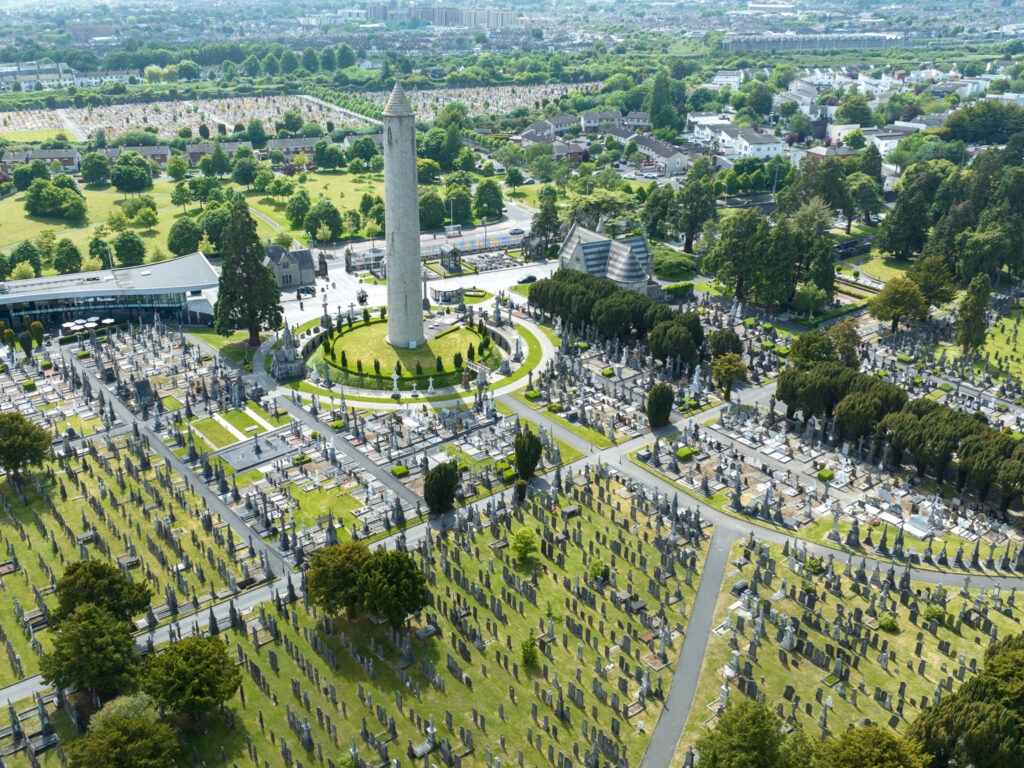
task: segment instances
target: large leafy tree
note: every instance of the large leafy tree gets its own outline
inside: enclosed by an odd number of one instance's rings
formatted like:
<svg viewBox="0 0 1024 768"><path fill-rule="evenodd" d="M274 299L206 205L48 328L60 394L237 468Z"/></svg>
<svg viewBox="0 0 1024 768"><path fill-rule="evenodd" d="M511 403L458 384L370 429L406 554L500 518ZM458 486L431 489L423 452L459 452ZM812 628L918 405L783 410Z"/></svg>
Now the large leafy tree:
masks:
<svg viewBox="0 0 1024 768"><path fill-rule="evenodd" d="M747 369L740 355L733 353L728 353L713 360L712 369L713 378L722 389L726 401L730 401L732 388L735 382L745 380L747 373Z"/></svg>
<svg viewBox="0 0 1024 768"><path fill-rule="evenodd" d="M345 542L338 545L326 547L315 552L310 561L310 567L307 573L307 586L310 598L320 608L330 614L335 614L344 608L351 618L359 612L363 595L359 580L361 574L367 567L371 557L368 547L362 542Z"/></svg>
<svg viewBox="0 0 1024 768"><path fill-rule="evenodd" d="M141 265L145 260L146 250L145 243L137 233L131 230L126 230L119 233L112 241L115 258L124 267Z"/></svg>
<svg viewBox="0 0 1024 768"><path fill-rule="evenodd" d="M557 207L554 201L550 200L546 200L541 203L539 211L533 217L531 225L531 229L532 233L544 238L547 243L558 235L561 229Z"/></svg>
<svg viewBox="0 0 1024 768"><path fill-rule="evenodd" d="M428 605L429 596L424 575L409 553L381 548L373 552L369 568L365 570L360 580L363 594L363 606L366 611L384 617L393 629L399 629L410 614L418 612Z"/></svg>
<svg viewBox="0 0 1024 768"><path fill-rule="evenodd" d="M127 621L143 612L149 606L152 595L151 587L141 582L129 581L116 566L101 560L74 561L65 570L57 582L56 591L58 605L51 613L51 623L57 626L74 613L77 607L84 604L92 604L104 609L117 619Z"/></svg>
<svg viewBox="0 0 1024 768"><path fill-rule="evenodd" d="M679 211L674 192L669 185L659 186L653 181L644 204L642 218L648 235L653 238L661 240L666 238L672 233Z"/></svg>
<svg viewBox="0 0 1024 768"><path fill-rule="evenodd" d="M330 234L330 241L339 238L344 229L341 215L336 207L327 198L319 198L304 217L304 228L311 236L319 238L317 233L320 232L321 227L326 227Z"/></svg>
<svg viewBox="0 0 1024 768"><path fill-rule="evenodd" d="M784 768L781 753L784 738L780 732L778 719L763 703L746 700L742 700L727 706L713 729L706 730L696 742L702 768ZM785 768L797 768L797 766L785 766Z"/></svg>
<svg viewBox="0 0 1024 768"><path fill-rule="evenodd" d="M714 272L720 281L734 288L735 296L741 300L745 298L749 287L761 270L765 254L769 247L771 230L764 216L755 207L740 210L721 224L720 236L708 256L706 267Z"/></svg>
<svg viewBox="0 0 1024 768"><path fill-rule="evenodd" d="M918 285L909 278L901 277L890 280L881 291L868 302L868 309L872 316L879 320L892 323L891 329L894 334L900 322L908 318L922 320L927 316L928 310L927 303Z"/></svg>
<svg viewBox="0 0 1024 768"><path fill-rule="evenodd" d="M180 256L196 252L203 232L196 221L190 217L186 216L177 220L170 228L167 241L168 249L173 253Z"/></svg>
<svg viewBox="0 0 1024 768"><path fill-rule="evenodd" d="M173 764L178 751L178 743L171 725L159 723L140 715L128 718L124 717L105 718L100 727L92 728L84 735L68 744L67 751L70 768L95 768L100 765L106 768L164 768Z"/></svg>
<svg viewBox="0 0 1024 768"><path fill-rule="evenodd" d="M214 317L214 328L221 335L229 335L238 327L249 331L249 346L254 347L260 344L259 332L263 327L278 328L281 323L280 289L270 268L263 265L264 251L256 231L256 225L244 200L235 200L231 208L231 218L224 232L223 259Z"/></svg>
<svg viewBox="0 0 1024 768"><path fill-rule="evenodd" d="M131 150L121 153L110 172L110 178L116 189L126 195L138 193L151 188L153 183L153 173L149 162L136 151Z"/></svg>
<svg viewBox="0 0 1024 768"><path fill-rule="evenodd" d="M952 300L956 293L953 276L942 257L935 255L928 255L917 259L906 273L907 277L915 282L929 305L938 307Z"/></svg>
<svg viewBox="0 0 1024 768"><path fill-rule="evenodd" d="M698 355L698 351L689 331L686 326L673 319L659 322L649 333L649 343L652 357L667 362L679 355L684 363L691 364L696 362Z"/></svg>
<svg viewBox="0 0 1024 768"><path fill-rule="evenodd" d="M142 679L142 687L161 707L176 713L196 718L228 700L241 684L241 675L222 642L215 637L201 637L193 636L173 644L147 662Z"/></svg>
<svg viewBox="0 0 1024 768"><path fill-rule="evenodd" d="M81 270L82 260L81 253L76 245L68 238L63 238L57 242L53 264L58 273L63 274L68 274L77 272Z"/></svg>
<svg viewBox="0 0 1024 768"><path fill-rule="evenodd" d="M695 176L691 174L687 181L677 194L677 202L679 206L679 213L676 224L678 231L684 235L684 250L688 253L693 253L693 241L701 232L708 221L714 221L717 215L716 200L713 181L708 177Z"/></svg>
<svg viewBox="0 0 1024 768"><path fill-rule="evenodd" d="M935 705L929 707L910 724L907 736L920 744L923 750L931 758L925 763L930 768L942 768L972 765L976 768L1021 768L1024 764L1024 736L1014 713L999 704L974 698L968 689L978 687L969 683L954 695L944 697Z"/></svg>
<svg viewBox="0 0 1024 768"><path fill-rule="evenodd" d="M76 607L74 611L62 621L51 650L40 659L40 670L44 679L49 683L62 688L72 687L105 692L128 690L134 686L136 676L135 661L135 644L128 623L118 619L100 606L90 603L85 603Z"/></svg>
<svg viewBox="0 0 1024 768"><path fill-rule="evenodd" d="M808 332L798 336L791 342L789 359L792 364L801 369L807 369L819 362L835 361L839 358L835 345L829 335L819 329L815 328Z"/></svg>
<svg viewBox="0 0 1024 768"><path fill-rule="evenodd" d="M519 477L525 480L532 478L542 453L542 446L539 437L528 428L516 434L514 441L514 451L516 471Z"/></svg>
<svg viewBox="0 0 1024 768"><path fill-rule="evenodd" d="M435 514L443 513L450 509L454 500L459 478L459 472L458 463L454 461L440 463L428 471L424 479L423 492L424 499L430 511Z"/></svg>
<svg viewBox="0 0 1024 768"><path fill-rule="evenodd" d="M500 187L494 179L487 179L478 184L473 204L475 213L481 217L485 217L493 221L501 214L503 204L503 198Z"/></svg>
<svg viewBox="0 0 1024 768"><path fill-rule="evenodd" d="M975 277L970 283L957 309L957 341L966 352L971 352L983 346L987 335L987 314L991 285L987 275L982 274Z"/></svg>
<svg viewBox="0 0 1024 768"><path fill-rule="evenodd" d="M871 725L854 728L843 732L835 739L822 743L817 752L815 763L816 768L925 768L927 757L916 742L907 739L885 727Z"/></svg>
<svg viewBox="0 0 1024 768"><path fill-rule="evenodd" d="M20 478L21 472L29 466L41 464L50 455L51 437L49 432L18 412L0 413L0 466L15 478Z"/></svg>
<svg viewBox="0 0 1024 768"><path fill-rule="evenodd" d="M80 174L87 184L101 184L107 181L110 176L110 164L108 158L104 155L98 152L90 152L83 156L80 165Z"/></svg>

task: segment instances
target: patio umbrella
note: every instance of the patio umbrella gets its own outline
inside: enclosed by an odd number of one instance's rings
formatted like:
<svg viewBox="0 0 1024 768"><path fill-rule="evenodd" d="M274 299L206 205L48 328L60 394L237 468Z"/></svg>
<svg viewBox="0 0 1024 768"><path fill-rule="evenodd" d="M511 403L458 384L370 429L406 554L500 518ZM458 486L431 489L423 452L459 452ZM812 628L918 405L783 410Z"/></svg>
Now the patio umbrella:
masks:
<svg viewBox="0 0 1024 768"><path fill-rule="evenodd" d="M106 318L101 321L103 325L110 325L115 323L115 320L112 318Z"/></svg>
<svg viewBox="0 0 1024 768"><path fill-rule="evenodd" d="M61 327L68 328L69 328L75 325L75 321L69 321L62 323Z"/></svg>
<svg viewBox="0 0 1024 768"><path fill-rule="evenodd" d="M96 328L98 324L95 322L88 322L84 325L86 329L92 329Z"/></svg>
<svg viewBox="0 0 1024 768"><path fill-rule="evenodd" d="M100 317L98 316L94 316L87 318L87 322L89 322L96 323L100 321Z"/></svg>

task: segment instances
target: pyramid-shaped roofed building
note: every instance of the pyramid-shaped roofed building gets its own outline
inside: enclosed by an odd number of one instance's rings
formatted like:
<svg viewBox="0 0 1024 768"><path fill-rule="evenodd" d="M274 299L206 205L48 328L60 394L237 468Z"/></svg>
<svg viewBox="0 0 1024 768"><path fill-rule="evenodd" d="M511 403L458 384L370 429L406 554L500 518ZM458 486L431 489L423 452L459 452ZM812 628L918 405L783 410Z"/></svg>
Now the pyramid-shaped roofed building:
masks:
<svg viewBox="0 0 1024 768"><path fill-rule="evenodd" d="M646 236L638 235L615 239L573 223L559 250L559 263L561 267L578 270L600 277L605 277L613 281L621 288L654 296L660 293L660 288L653 279L653 258Z"/></svg>

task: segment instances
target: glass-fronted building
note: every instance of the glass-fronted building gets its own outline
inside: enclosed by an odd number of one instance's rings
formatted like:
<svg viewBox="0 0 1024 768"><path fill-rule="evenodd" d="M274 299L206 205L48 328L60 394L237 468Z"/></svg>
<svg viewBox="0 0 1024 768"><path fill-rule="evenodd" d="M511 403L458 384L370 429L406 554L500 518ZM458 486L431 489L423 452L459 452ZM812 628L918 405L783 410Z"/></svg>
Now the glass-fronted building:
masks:
<svg viewBox="0 0 1024 768"><path fill-rule="evenodd" d="M94 316L113 319L117 322L149 322L157 313L164 322L196 322L195 306L210 306L207 301L201 301L202 291L217 287L218 275L204 255L198 252L185 256L152 264L0 283L0 320L12 328L21 328L25 322L40 321L47 331L54 332L64 323Z"/></svg>

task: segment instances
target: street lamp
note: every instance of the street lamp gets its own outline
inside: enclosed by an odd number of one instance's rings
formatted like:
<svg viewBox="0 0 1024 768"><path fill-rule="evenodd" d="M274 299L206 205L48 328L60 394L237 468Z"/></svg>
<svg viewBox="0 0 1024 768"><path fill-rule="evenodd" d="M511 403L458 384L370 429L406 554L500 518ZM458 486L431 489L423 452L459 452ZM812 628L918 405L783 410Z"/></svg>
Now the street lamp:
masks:
<svg viewBox="0 0 1024 768"><path fill-rule="evenodd" d="M484 245L485 251L488 247L487 232L487 216L482 216L482 222L484 230Z"/></svg>

